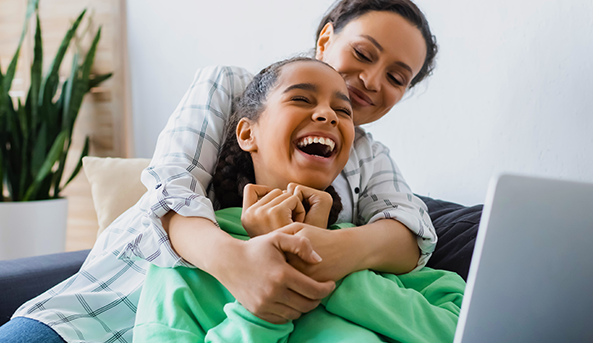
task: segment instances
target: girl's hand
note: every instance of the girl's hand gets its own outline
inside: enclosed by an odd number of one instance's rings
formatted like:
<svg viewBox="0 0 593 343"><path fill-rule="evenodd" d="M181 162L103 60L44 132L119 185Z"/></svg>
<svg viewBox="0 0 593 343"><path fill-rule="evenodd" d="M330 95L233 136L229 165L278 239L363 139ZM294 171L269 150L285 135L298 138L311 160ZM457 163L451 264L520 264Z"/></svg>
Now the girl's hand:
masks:
<svg viewBox="0 0 593 343"><path fill-rule="evenodd" d="M319 282L301 273L289 265L286 261L286 254L291 254L305 263L315 265L320 261L319 256L313 251L310 243L307 238L294 235L302 228L294 224L268 234L259 236L244 242L240 242L239 247L231 250L229 255L220 263L215 276L245 308L258 317L269 322L278 324L299 318L302 314L310 311L317 307L322 299L331 293L335 287L334 281Z"/></svg>
<svg viewBox="0 0 593 343"><path fill-rule="evenodd" d="M328 230L322 229L305 224L294 223L288 226L294 226L298 225L302 228L297 231L295 235L301 237L306 237L311 242L313 249L324 259L319 263L313 265L293 254L288 254L288 262L296 269L314 279L321 282L330 280L337 281L349 274L359 270L366 269L361 264L362 256L359 256L360 249L357 249L357 243L348 229L334 230Z"/></svg>
<svg viewBox="0 0 593 343"><path fill-rule="evenodd" d="M305 219L305 210L302 203L302 196L300 192L296 194L291 193L277 189L273 189L263 185L247 184L244 189L243 200L243 210L241 220L243 226L250 237L266 234L294 222L303 222Z"/></svg>
<svg viewBox="0 0 593 343"><path fill-rule="evenodd" d="M287 193L297 195L302 202L307 204L309 208L306 213L303 223L311 225L324 229L327 228L329 214L333 204L333 199L330 193L294 183L289 183L287 189Z"/></svg>

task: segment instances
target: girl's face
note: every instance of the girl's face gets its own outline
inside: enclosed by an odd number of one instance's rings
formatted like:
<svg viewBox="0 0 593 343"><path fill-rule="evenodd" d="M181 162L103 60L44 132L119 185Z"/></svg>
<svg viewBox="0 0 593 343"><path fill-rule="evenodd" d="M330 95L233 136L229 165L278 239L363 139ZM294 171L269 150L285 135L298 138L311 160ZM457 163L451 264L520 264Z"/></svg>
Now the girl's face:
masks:
<svg viewBox="0 0 593 343"><path fill-rule="evenodd" d="M237 138L242 149L251 153L256 177L256 183L275 188L286 189L288 183L293 182L322 190L329 186L345 166L354 137L354 126L352 118L352 109L344 81L336 71L327 66L315 61L298 61L283 66L275 86L268 95L264 111L255 124L244 117L237 127Z"/></svg>
<svg viewBox="0 0 593 343"><path fill-rule="evenodd" d="M361 125L378 120L390 110L403 96L412 79L416 76L422 67L426 56L426 45L420 30L396 13L372 11L350 21L337 35L333 30L332 24L328 23L321 32L318 42L316 58L322 60L331 65L342 75L346 82L354 113L354 125Z"/></svg>

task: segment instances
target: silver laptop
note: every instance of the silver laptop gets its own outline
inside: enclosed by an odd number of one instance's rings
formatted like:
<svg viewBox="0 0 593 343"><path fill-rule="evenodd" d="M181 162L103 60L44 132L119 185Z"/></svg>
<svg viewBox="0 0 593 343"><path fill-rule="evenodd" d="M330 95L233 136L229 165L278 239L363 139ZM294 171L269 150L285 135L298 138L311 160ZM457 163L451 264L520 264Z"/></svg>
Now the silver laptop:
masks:
<svg viewBox="0 0 593 343"><path fill-rule="evenodd" d="M486 199L467 282L466 289L454 342L459 343L593 342L593 184L503 174L493 179Z"/></svg>

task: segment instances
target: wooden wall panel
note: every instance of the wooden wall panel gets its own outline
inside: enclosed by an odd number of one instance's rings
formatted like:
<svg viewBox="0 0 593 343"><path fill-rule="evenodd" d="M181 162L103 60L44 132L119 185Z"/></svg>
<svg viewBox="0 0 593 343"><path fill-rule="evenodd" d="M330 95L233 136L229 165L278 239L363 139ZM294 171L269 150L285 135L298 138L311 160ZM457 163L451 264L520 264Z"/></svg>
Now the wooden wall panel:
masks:
<svg viewBox="0 0 593 343"><path fill-rule="evenodd" d="M91 155L98 156L128 157L131 153L131 128L128 124L131 120L127 96L125 60L125 0L40 0L39 9L42 32L45 73L54 57L60 43L71 24L85 7L87 10L86 19L79 28L78 33L88 28L89 34L80 42L85 53L100 25L102 32L93 68L93 74L114 73L113 77L92 90L85 98L73 134L73 143L67 163L67 177L75 166L86 136L91 138ZM67 251L90 248L94 242L98 226L90 192L90 186L82 170L78 177L61 193L69 199L69 207ZM27 0L0 0L0 62L4 73L16 49L23 25ZM23 47L11 93L14 96L24 97L29 86L30 70L32 59L33 37L35 26L33 17L29 25L29 30ZM72 56L71 50L65 58L59 76L64 80L69 74Z"/></svg>

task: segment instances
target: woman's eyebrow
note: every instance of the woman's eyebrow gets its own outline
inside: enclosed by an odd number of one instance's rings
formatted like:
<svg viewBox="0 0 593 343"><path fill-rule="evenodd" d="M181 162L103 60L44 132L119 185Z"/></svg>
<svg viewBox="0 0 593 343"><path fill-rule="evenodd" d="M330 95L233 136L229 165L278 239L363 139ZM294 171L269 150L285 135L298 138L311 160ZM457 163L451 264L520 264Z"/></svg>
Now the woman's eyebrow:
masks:
<svg viewBox="0 0 593 343"><path fill-rule="evenodd" d="M368 35L360 35L370 41L380 52L384 52L384 48L372 37ZM412 68L404 62L398 61L394 63L396 64L407 70L411 73L413 73Z"/></svg>
<svg viewBox="0 0 593 343"><path fill-rule="evenodd" d="M384 50L384 48L372 37L368 35L360 35L370 41L373 45L375 45L379 51L383 52Z"/></svg>

